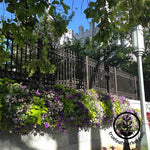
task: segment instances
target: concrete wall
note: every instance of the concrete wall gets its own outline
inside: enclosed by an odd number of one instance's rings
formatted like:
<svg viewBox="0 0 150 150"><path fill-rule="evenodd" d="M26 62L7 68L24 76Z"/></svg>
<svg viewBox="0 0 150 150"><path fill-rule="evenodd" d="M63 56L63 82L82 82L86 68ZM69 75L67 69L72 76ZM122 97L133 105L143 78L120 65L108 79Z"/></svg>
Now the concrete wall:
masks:
<svg viewBox="0 0 150 150"><path fill-rule="evenodd" d="M29 134L24 136L18 135L14 133L8 133L0 132L0 150L102 150L106 149L109 150L113 149L109 147L113 146L117 149L114 150L121 150L123 149L123 145L119 145L114 141L109 133L112 132L113 136L117 138L119 141L123 141L123 139L121 139L114 134L113 128L110 128L105 130L101 130L97 128L90 128L88 131L80 130L77 128L70 128L70 130L65 134L64 135L61 131L55 130L53 131L41 129L39 133L37 133L34 131ZM131 105L135 108L140 108L140 106L139 101L131 100L130 101ZM148 102L147 104L147 111L149 111L150 113L150 105ZM136 144L133 144L132 147L135 148Z"/></svg>
<svg viewBox="0 0 150 150"><path fill-rule="evenodd" d="M80 131L79 132L77 128L72 128L68 133L64 134L58 131L49 132L42 132L37 134L34 132L31 133L27 136L21 136L13 133L0 133L0 150L100 150L104 148L105 146L108 150L111 146L117 146L117 143L114 142L109 134L109 132L113 131L113 129L112 128L108 130L101 130L93 128L88 130L89 131L83 131L85 130ZM120 147L122 146L124 145L120 145Z"/></svg>

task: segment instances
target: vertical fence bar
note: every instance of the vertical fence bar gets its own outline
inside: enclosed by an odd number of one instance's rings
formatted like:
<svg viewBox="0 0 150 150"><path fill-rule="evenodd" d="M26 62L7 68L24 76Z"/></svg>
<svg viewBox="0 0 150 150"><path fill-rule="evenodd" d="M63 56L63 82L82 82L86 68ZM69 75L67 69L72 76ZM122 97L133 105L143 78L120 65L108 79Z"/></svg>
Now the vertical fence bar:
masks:
<svg viewBox="0 0 150 150"><path fill-rule="evenodd" d="M15 78L17 78L18 68L18 49L19 45L17 43L16 50L16 62L15 67L16 69Z"/></svg>
<svg viewBox="0 0 150 150"><path fill-rule="evenodd" d="M69 68L70 72L69 70L70 75L69 80L69 88L71 86L72 78L72 53L73 52L69 51Z"/></svg>
<svg viewBox="0 0 150 150"><path fill-rule="evenodd" d="M89 89L89 78L88 65L88 56L86 56L86 88Z"/></svg>
<svg viewBox="0 0 150 150"><path fill-rule="evenodd" d="M25 66L27 62L27 51L28 47L26 42L25 51ZM26 66L25 68L25 76L26 74Z"/></svg>
<svg viewBox="0 0 150 150"><path fill-rule="evenodd" d="M114 67L114 71L115 83L115 89L116 95L118 95L118 91L117 82L117 74L116 67Z"/></svg>
<svg viewBox="0 0 150 150"><path fill-rule="evenodd" d="M11 65L10 74L12 74L13 62L13 42L12 40L11 51Z"/></svg>
<svg viewBox="0 0 150 150"><path fill-rule="evenodd" d="M22 58L23 52L23 48L21 48L21 52L20 65L20 71L22 77Z"/></svg>
<svg viewBox="0 0 150 150"><path fill-rule="evenodd" d="M104 68L103 66L97 67L97 63L95 60L91 59L87 56L84 59L73 53L68 50L64 51L58 51L48 52L48 56L52 59L56 66L57 70L54 75L48 74L47 75L47 79L43 76L39 78L37 77L41 74L36 74L35 79L38 80L41 78L41 82L42 81L47 84L52 85L56 83L56 81L62 84L65 84L70 87L85 88L86 86L86 89L92 88L99 89L104 88L101 90L107 89L105 81L105 73ZM26 47L20 48L18 44L16 46L13 41L13 39L10 43L8 38L7 41L5 41L7 48L11 48L11 58L10 62L6 62L4 65L4 74L6 77L9 76L10 71L10 75L14 73L15 74L15 78L21 80L25 80L22 76L24 69L22 69L22 65L28 61L32 61L32 57L33 51L32 53L33 45L31 48L28 44L24 46ZM122 75L119 71L118 73L115 67L113 71L109 72L114 76L113 79L115 85L113 84L114 89L113 92L117 95L124 94L124 96L131 97L136 97L138 100L137 84L137 80L135 76L132 80L131 78L126 75L126 73L122 72ZM36 48L36 57L40 60L40 56L42 44L41 41L38 41L38 48ZM124 81L125 85L121 86L121 89L120 87L120 83ZM131 82L126 82L127 78L131 80ZM132 87L131 91L128 87ZM8 67L8 64L10 64L10 67ZM15 68L15 71L13 71L13 68ZM25 74L26 72L26 67L25 69ZM13 45L8 45L11 44Z"/></svg>
<svg viewBox="0 0 150 150"><path fill-rule="evenodd" d="M6 60L5 67L5 77L7 77L7 73L8 69L7 71L8 67L7 61ZM7 39L6 46L8 50L8 43L9 45L8 39L7 37Z"/></svg>

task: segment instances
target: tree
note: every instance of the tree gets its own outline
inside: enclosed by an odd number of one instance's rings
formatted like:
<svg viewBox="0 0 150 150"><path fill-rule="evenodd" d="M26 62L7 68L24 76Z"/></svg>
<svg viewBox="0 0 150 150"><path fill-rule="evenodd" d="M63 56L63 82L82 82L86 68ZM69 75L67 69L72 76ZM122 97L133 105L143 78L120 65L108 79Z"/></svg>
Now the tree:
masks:
<svg viewBox="0 0 150 150"><path fill-rule="evenodd" d="M2 64L4 62L9 60L9 52L7 48L6 49L4 44L5 42L5 36L1 34L0 35L0 64Z"/></svg>
<svg viewBox="0 0 150 150"><path fill-rule="evenodd" d="M150 37L150 30L149 28L145 28L144 36L145 46L145 51L143 57L143 70L144 80L150 80L150 41L149 43ZM138 76L138 72L137 63L136 61L131 61L126 64L121 66L121 69L125 71L130 73L131 74L136 75L134 76Z"/></svg>
<svg viewBox="0 0 150 150"><path fill-rule="evenodd" d="M52 47L57 44L58 40L67 29L68 28L66 28L73 15L73 12L70 16L68 13L69 6L68 6L61 0L60 1L54 0L53 0L50 4L48 0L40 1L42 0L36 0L32 1L28 0L19 0L21 1L16 0L10 1L12 0L7 0L4 2L9 4L8 5L7 11L11 13L15 13L15 19L11 20L9 18L6 20L2 20L2 27L1 32L3 33L3 37L6 38L10 38L17 44L22 47L22 50L24 50L25 44L28 44L28 55L33 54L31 59L28 61L23 61L21 62L24 66L25 69L27 66L27 71L29 74L29 76L31 76L37 71L41 72L42 73L54 73L55 69L56 69L54 65L51 64L50 60L51 59L47 57L49 52L51 51L51 47ZM58 5L62 7L62 11L58 11L57 7ZM0 52L0 56L4 54ZM3 48L5 47L3 44ZM3 62L5 61L7 60L3 60Z"/></svg>
<svg viewBox="0 0 150 150"><path fill-rule="evenodd" d="M8 4L7 11L15 15L15 18L13 19L7 18L7 20L3 20L1 21L2 27L2 31L5 36L9 33L9 36L14 39L16 43L20 43L23 46L25 40L29 38L33 31L36 27L36 25L39 21L39 19L45 12L47 9L47 13L51 16L52 19L53 17L56 24L58 20L59 17L59 19L64 15L68 15L68 10L70 7L66 5L63 1L64 0L54 0L51 2L48 0L4 0L0 0L0 3L6 3ZM62 10L61 11L57 9L57 6L61 6L62 8ZM55 21L55 16L58 19L56 20Z"/></svg>
<svg viewBox="0 0 150 150"><path fill-rule="evenodd" d="M89 3L89 7L84 11L86 15L87 18L92 18L92 21L97 23L100 30L99 31L95 37L95 38L99 43L103 43L104 45L108 45L109 39L112 35L113 32L115 31L122 34L127 35L128 31L134 26L138 24L140 24L145 27L149 26L150 20L150 13L149 15L150 9L150 1L148 0L101 0L96 0L96 2L91 2Z"/></svg>

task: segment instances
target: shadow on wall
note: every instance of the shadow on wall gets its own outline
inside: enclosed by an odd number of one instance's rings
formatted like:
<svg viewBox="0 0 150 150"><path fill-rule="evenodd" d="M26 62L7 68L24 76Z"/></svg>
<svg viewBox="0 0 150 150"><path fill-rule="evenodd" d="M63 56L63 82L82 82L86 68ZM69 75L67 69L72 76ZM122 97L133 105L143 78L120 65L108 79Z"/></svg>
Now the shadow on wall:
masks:
<svg viewBox="0 0 150 150"><path fill-rule="evenodd" d="M101 137L100 133L100 129L98 128L92 128L91 131L91 144L92 150L100 150L102 146L101 145L101 138L99 137Z"/></svg>
<svg viewBox="0 0 150 150"><path fill-rule="evenodd" d="M23 143L25 142L21 140L21 136L13 133L12 135L12 133L0 132L0 149L3 150L37 150L37 149L29 147L26 143Z"/></svg>
<svg viewBox="0 0 150 150"><path fill-rule="evenodd" d="M64 134L60 131L58 129L53 131L45 129L39 129L39 131L32 131L27 135L20 135L16 133L0 132L0 150L85 150L84 147L85 146L86 146L86 150L99 150L102 148L101 145L100 131L97 127L96 129L94 128L91 129L91 132L87 131L88 132L80 131L83 133L80 133L79 129L74 127L74 128L69 129L69 131L65 134Z"/></svg>

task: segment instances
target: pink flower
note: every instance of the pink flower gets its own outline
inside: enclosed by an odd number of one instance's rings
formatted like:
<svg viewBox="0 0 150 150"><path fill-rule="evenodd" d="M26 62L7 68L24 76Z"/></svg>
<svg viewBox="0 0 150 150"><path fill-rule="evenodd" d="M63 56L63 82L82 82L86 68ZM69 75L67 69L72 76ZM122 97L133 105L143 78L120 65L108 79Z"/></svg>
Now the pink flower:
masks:
<svg viewBox="0 0 150 150"><path fill-rule="evenodd" d="M45 125L45 128L48 128L49 126L49 124L47 122Z"/></svg>
<svg viewBox="0 0 150 150"><path fill-rule="evenodd" d="M99 122L96 123L99 127L100 123Z"/></svg>
<svg viewBox="0 0 150 150"><path fill-rule="evenodd" d="M39 91L36 91L36 95L39 95L40 94Z"/></svg>
<svg viewBox="0 0 150 150"><path fill-rule="evenodd" d="M27 86L21 86L21 88L22 90L27 89Z"/></svg>

